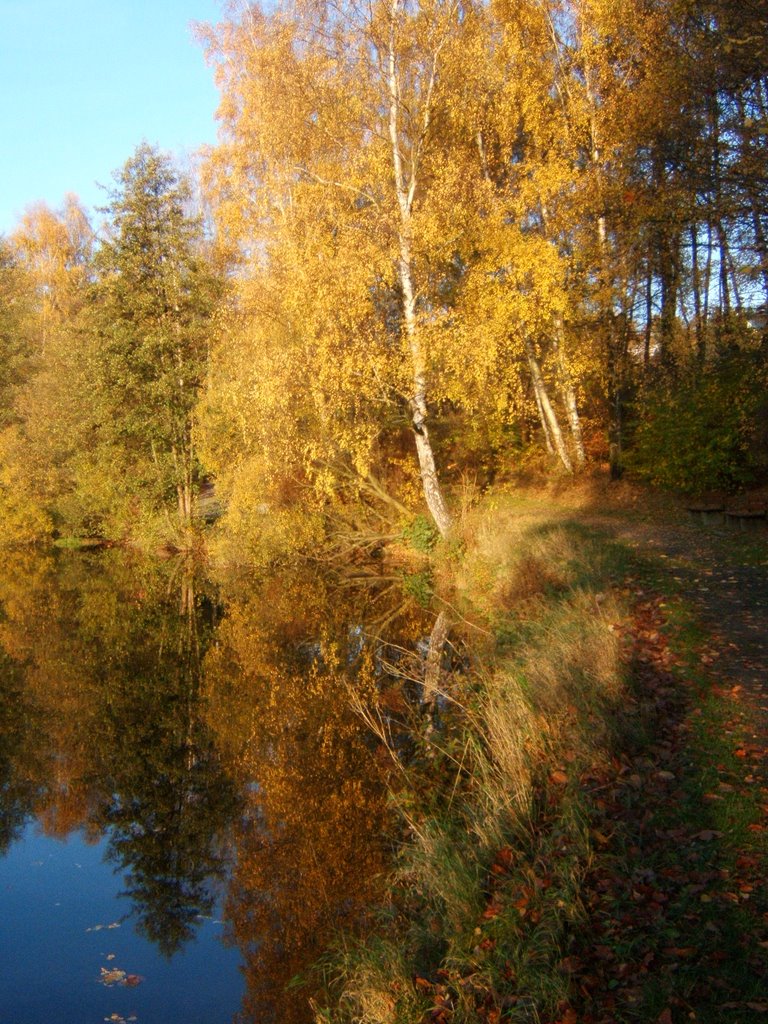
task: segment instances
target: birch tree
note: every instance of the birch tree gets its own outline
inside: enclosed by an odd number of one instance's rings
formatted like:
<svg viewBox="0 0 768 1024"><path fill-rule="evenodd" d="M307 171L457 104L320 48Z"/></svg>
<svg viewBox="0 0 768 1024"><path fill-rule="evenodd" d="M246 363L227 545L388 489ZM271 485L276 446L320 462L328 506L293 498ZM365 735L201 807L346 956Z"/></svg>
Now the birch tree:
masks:
<svg viewBox="0 0 768 1024"><path fill-rule="evenodd" d="M80 319L88 290L93 237L86 214L75 197L69 194L58 211L40 203L28 207L9 239L16 279L24 282L24 292L9 296L6 310L17 322L12 350L25 357L17 361L12 388L2 388L2 370L0 374L0 395L5 429L0 437L0 462L3 479L2 510L3 534L13 540L43 535L62 523L54 511L55 498L72 490L72 455L78 444L87 444L87 415L78 418L69 414L83 409L83 389L76 363L84 361L85 350L80 343Z"/></svg>
<svg viewBox="0 0 768 1024"><path fill-rule="evenodd" d="M411 424L424 500L439 531L447 534L451 524L429 428L435 400L442 396L438 361L427 345L425 330L433 298L427 264L436 240L430 229L431 210L446 201L447 182L436 125L446 104L451 62L456 60L461 18L457 0L422 2L383 0L364 8L352 3L296 3L265 14L252 4L238 22L229 21L206 36L222 92L223 141L212 161L220 226L246 250L246 278L271 273L301 236L309 242L299 258L306 268L311 261L306 323L295 325L296 350L326 387L315 388L325 423L349 421L353 404L357 410L356 429L350 433L340 426L336 439L340 450L364 471L370 435L361 406L383 401L404 407ZM356 292L349 311L330 324L317 299L317 280L323 281L329 299L339 294L338 273L349 274L347 290ZM302 273L293 273L288 287L303 290ZM335 370L335 382L327 381L329 365Z"/></svg>

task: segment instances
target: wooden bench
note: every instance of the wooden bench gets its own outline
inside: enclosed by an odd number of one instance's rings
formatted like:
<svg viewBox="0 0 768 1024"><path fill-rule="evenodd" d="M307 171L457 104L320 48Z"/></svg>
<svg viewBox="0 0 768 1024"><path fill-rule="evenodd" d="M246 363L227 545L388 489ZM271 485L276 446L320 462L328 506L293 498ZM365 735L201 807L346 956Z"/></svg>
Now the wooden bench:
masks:
<svg viewBox="0 0 768 1024"><path fill-rule="evenodd" d="M732 510L726 510L725 515L726 523L730 526L744 532L760 530L766 527L768 523L765 510L743 509L734 509Z"/></svg>
<svg viewBox="0 0 768 1024"><path fill-rule="evenodd" d="M701 504L687 507L687 511L700 521L704 525L709 526L721 524L723 521L725 510L723 506Z"/></svg>

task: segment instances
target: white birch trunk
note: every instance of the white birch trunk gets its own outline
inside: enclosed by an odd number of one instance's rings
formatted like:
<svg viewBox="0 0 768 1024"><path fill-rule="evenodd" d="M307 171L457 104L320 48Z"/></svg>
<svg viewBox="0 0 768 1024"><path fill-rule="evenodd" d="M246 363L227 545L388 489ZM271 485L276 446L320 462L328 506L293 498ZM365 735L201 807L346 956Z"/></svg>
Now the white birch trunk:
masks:
<svg viewBox="0 0 768 1024"><path fill-rule="evenodd" d="M571 435L577 468L582 469L586 463L586 458L575 390L565 352L564 326L559 318L556 322L557 337L555 342L560 386Z"/></svg>
<svg viewBox="0 0 768 1024"><path fill-rule="evenodd" d="M543 412L547 422L555 449L559 458L568 473L573 473L573 466L556 413L550 401L542 374L531 343L526 340L525 345L536 400Z"/></svg>
<svg viewBox="0 0 768 1024"><path fill-rule="evenodd" d="M423 695L423 703L428 704L433 702L440 686L442 656L450 628L450 621L445 610L441 610L436 619L430 635L425 667Z"/></svg>
<svg viewBox="0 0 768 1024"><path fill-rule="evenodd" d="M391 0L388 60L389 128L395 184L399 210L399 247L398 274L402 291L404 328L410 355L412 378L412 388L409 403L425 500L435 523L442 536L446 536L453 522L440 486L436 465L427 427L426 371L424 354L418 330L411 250L412 212L417 180L418 143L414 142L411 148L410 168L406 174L401 150L400 129L402 106L395 49L396 22L402 11L402 0ZM431 97L436 75L436 54L425 100L422 141L429 126Z"/></svg>
<svg viewBox="0 0 768 1024"><path fill-rule="evenodd" d="M539 392L534 385L534 395L539 415L541 425L544 436L547 452L551 455L556 455L549 427L541 400Z"/></svg>

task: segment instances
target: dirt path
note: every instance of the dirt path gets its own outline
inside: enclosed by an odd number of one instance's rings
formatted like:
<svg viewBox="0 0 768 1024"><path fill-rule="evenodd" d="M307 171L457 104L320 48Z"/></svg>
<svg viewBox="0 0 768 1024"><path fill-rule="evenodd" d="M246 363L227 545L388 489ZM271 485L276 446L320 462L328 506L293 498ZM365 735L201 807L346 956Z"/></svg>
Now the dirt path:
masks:
<svg viewBox="0 0 768 1024"><path fill-rule="evenodd" d="M711 669L721 687L732 692L750 713L754 734L768 741L768 531L749 535L737 534L724 528L707 527L690 518L664 517L659 520L641 519L625 514L597 515L589 514L586 521L639 551L652 554L668 563L670 574L678 583L696 611L702 626L711 636Z"/></svg>
<svg viewBox="0 0 768 1024"><path fill-rule="evenodd" d="M629 630L636 691L646 708L648 744L620 754L617 777L601 779L596 793L598 849L580 892L589 920L574 946L573 962L581 998L573 1019L588 1024L684 1024L751 1024L768 1019L765 979L768 968L768 892L765 873L768 826L768 537L736 536L676 515L602 511L581 516L580 521L661 562L692 608L705 636L702 648L695 642L691 657L701 657L703 673L686 674L691 665L679 646L671 602L653 586L638 596Z"/></svg>

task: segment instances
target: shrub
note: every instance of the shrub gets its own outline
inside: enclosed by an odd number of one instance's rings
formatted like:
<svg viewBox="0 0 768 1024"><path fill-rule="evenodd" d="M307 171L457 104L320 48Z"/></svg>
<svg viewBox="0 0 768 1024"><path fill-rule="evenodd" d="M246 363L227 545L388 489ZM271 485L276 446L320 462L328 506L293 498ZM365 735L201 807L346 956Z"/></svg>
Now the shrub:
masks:
<svg viewBox="0 0 768 1024"><path fill-rule="evenodd" d="M710 490L735 490L756 480L765 472L764 449L759 436L765 412L765 370L758 361L758 354L741 352L722 358L715 364L675 385L668 385L654 394L647 393L637 423L632 447L627 457L628 465L650 482L691 494L700 494Z"/></svg>
<svg viewBox="0 0 768 1024"><path fill-rule="evenodd" d="M416 551L426 554L430 553L435 546L439 537L437 530L432 521L423 515L418 515L403 529L403 539Z"/></svg>

